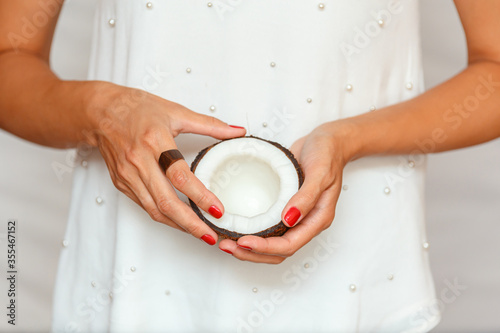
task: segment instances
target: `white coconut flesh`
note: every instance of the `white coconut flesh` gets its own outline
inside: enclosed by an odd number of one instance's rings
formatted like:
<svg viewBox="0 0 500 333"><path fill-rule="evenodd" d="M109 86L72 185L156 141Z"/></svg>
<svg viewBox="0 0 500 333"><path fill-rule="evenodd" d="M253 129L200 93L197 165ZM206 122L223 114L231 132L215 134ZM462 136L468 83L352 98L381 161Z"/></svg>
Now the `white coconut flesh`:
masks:
<svg viewBox="0 0 500 333"><path fill-rule="evenodd" d="M203 216L219 228L243 234L250 234L260 232L280 223L281 219L281 213L289 199L296 193L299 187L299 178L294 164L284 152L272 144L262 140L249 137L244 137L221 142L210 149L199 162L194 173L206 187L218 197L224 206L225 210L223 217L217 219L202 210Z"/></svg>

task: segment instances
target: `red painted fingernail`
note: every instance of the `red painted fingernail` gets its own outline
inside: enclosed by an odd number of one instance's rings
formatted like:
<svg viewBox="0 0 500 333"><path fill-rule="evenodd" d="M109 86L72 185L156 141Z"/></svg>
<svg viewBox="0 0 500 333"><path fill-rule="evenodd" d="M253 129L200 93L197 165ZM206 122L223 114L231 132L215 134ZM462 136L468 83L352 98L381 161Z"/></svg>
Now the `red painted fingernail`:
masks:
<svg viewBox="0 0 500 333"><path fill-rule="evenodd" d="M227 253L232 255L233 253L231 251L224 249L220 249L223 251Z"/></svg>
<svg viewBox="0 0 500 333"><path fill-rule="evenodd" d="M222 214L221 210L214 205L213 205L209 208L208 212L214 217L218 219L222 217L223 214Z"/></svg>
<svg viewBox="0 0 500 333"><path fill-rule="evenodd" d="M206 242L206 243L210 245L214 245L216 243L215 239L211 236L207 234L206 234L202 236L201 239Z"/></svg>
<svg viewBox="0 0 500 333"><path fill-rule="evenodd" d="M284 221L291 227L293 227L297 222L301 215L300 211L295 207L291 207L286 214L284 218Z"/></svg>
<svg viewBox="0 0 500 333"><path fill-rule="evenodd" d="M251 251L253 249L250 247L242 245L239 245L237 246L243 249Z"/></svg>
<svg viewBox="0 0 500 333"><path fill-rule="evenodd" d="M243 127L234 125L230 125L228 126L234 128L239 129L246 129Z"/></svg>

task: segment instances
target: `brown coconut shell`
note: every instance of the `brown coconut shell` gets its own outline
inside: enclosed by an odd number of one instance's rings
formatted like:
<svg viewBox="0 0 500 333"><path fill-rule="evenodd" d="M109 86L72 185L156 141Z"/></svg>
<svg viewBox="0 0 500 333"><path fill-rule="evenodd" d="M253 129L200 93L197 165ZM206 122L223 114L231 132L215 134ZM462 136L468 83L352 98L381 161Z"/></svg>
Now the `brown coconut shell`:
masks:
<svg viewBox="0 0 500 333"><path fill-rule="evenodd" d="M199 207L190 199L190 204L193 210L199 217L203 221L215 231L220 237L235 240L247 235L259 236L264 238L271 237L278 237L283 235L289 228L281 221L275 225L269 228L253 234L244 234L224 229L215 225L203 215ZM273 145L282 151L290 160L293 164L297 173L299 184L298 190L301 187L304 181L304 173L299 163L294 156L292 152L278 143L254 136L247 136L244 138L251 138L261 140ZM240 137L220 141L201 150L191 164L191 171L194 173L199 163L208 151L222 142L242 138Z"/></svg>

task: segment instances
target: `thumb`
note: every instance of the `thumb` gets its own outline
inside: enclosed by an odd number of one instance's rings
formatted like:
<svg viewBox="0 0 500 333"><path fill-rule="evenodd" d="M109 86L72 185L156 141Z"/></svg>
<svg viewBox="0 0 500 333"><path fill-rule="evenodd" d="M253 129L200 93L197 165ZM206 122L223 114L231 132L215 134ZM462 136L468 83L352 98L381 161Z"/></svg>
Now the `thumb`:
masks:
<svg viewBox="0 0 500 333"><path fill-rule="evenodd" d="M192 111L188 109L184 109L181 116L177 117L175 123L179 127L173 130L178 133L191 133L205 135L218 139L225 139L243 136L247 133L244 127L234 125L230 125L214 117L201 114Z"/></svg>
<svg viewBox="0 0 500 333"><path fill-rule="evenodd" d="M299 160L301 155L301 152L306 140L306 138L305 136L295 141L290 148L290 150L296 159Z"/></svg>
<svg viewBox="0 0 500 333"><path fill-rule="evenodd" d="M292 227L302 220L316 205L324 191L331 186L331 180L326 177L328 173L323 166L312 166L304 169L305 178L303 184L296 194L292 196L282 212L282 220L287 226Z"/></svg>

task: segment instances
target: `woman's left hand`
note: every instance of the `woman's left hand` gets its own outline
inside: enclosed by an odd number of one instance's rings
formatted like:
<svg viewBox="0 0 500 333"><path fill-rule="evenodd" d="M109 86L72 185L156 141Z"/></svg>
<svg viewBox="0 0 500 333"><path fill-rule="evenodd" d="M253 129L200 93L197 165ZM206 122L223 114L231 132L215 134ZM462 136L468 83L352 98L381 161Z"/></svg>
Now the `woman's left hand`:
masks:
<svg viewBox="0 0 500 333"><path fill-rule="evenodd" d="M235 257L241 260L263 263L276 264L280 263L293 254L310 241L317 235L330 226L335 216L335 209L342 185L342 171L348 160L345 148L347 140L339 140L341 128L340 122L331 122L322 125L313 130L310 134L298 140L292 145L291 150L301 165L305 175L304 183L297 193L292 197L285 207L282 213L282 221L291 228L281 237L264 238L253 236L244 236L236 242L228 239L221 241L219 247L226 252L230 252Z"/></svg>

